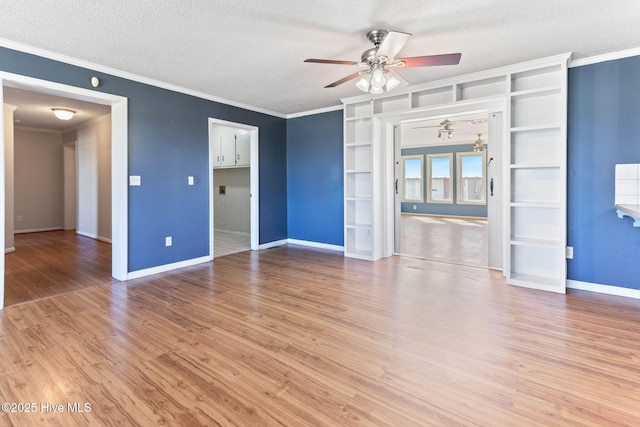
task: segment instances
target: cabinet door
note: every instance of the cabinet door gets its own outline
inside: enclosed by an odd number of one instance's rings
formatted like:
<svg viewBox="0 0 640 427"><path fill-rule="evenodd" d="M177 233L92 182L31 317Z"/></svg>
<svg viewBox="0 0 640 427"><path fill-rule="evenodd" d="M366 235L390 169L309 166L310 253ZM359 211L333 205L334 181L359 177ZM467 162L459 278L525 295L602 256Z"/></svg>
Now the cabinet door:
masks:
<svg viewBox="0 0 640 427"><path fill-rule="evenodd" d="M212 126L211 134L210 134L212 150L212 159L213 167L216 168L221 166L221 155L222 157L221 149L221 131L219 126Z"/></svg>
<svg viewBox="0 0 640 427"><path fill-rule="evenodd" d="M250 166L250 134L238 134L236 137L236 144L235 148L236 160L236 166Z"/></svg>
<svg viewBox="0 0 640 427"><path fill-rule="evenodd" d="M235 129L226 128L222 134L221 145L221 166L224 167L235 166Z"/></svg>

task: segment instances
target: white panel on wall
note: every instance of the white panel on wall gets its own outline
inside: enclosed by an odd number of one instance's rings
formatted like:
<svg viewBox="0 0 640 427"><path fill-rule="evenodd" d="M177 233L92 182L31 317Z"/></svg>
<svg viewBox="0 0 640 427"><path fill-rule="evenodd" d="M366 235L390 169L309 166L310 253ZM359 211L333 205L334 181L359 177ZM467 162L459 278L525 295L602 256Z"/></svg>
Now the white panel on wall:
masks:
<svg viewBox="0 0 640 427"><path fill-rule="evenodd" d="M14 118L14 111L16 107L8 104L4 104L4 128L5 180L5 252L10 252L14 250Z"/></svg>

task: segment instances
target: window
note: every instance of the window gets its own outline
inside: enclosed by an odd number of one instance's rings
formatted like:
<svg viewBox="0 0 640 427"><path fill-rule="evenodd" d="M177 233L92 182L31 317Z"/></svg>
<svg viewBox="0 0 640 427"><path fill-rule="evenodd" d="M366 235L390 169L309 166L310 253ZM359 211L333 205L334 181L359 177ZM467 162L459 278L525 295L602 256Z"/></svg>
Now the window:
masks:
<svg viewBox="0 0 640 427"><path fill-rule="evenodd" d="M402 174L403 178L402 185L402 201L423 202L423 168L422 163L423 155L417 156L402 156Z"/></svg>
<svg viewBox="0 0 640 427"><path fill-rule="evenodd" d="M457 204L486 204L486 172L485 153L466 152L464 153L457 153Z"/></svg>
<svg viewBox="0 0 640 427"><path fill-rule="evenodd" d="M427 155L428 178L427 199L427 203L453 203L452 180L453 155L449 153L447 154L433 154Z"/></svg>

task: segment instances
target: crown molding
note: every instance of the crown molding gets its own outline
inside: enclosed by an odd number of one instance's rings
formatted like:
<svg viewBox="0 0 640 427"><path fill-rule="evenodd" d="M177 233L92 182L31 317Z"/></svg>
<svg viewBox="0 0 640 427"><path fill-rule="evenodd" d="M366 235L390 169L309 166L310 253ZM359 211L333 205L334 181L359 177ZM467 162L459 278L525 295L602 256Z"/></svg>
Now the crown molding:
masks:
<svg viewBox="0 0 640 427"><path fill-rule="evenodd" d="M72 57L35 47L2 38L0 38L0 46L25 53L31 54L53 60L122 78L144 84L161 88L215 102L281 118L286 119L286 114L222 98L206 93L167 83L128 72L109 67Z"/></svg>
<svg viewBox="0 0 640 427"><path fill-rule="evenodd" d="M577 67L582 66L603 62L631 57L640 55L640 47L614 52L608 53L600 55L574 60L569 63L569 68Z"/></svg>
<svg viewBox="0 0 640 427"><path fill-rule="evenodd" d="M286 119L297 118L307 116L320 114L328 112L336 111L345 109L343 104L333 106L301 112L288 114L286 115Z"/></svg>

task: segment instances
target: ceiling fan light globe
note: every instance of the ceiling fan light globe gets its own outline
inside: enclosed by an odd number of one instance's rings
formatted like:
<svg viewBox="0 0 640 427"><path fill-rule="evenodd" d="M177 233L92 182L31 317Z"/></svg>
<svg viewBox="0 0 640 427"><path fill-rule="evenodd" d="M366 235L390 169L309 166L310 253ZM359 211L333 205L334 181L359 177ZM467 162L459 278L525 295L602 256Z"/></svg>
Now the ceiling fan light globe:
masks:
<svg viewBox="0 0 640 427"><path fill-rule="evenodd" d="M380 94L384 93L384 91L382 87L376 87L372 85L372 86L369 91L369 93L374 94Z"/></svg>
<svg viewBox="0 0 640 427"><path fill-rule="evenodd" d="M388 91L393 89L397 87L400 83L400 81L394 77L391 73L387 73L386 86L386 90Z"/></svg>
<svg viewBox="0 0 640 427"><path fill-rule="evenodd" d="M384 71L379 68L374 70L371 74L371 84L372 88L378 88L382 89L385 85L387 81Z"/></svg>
<svg viewBox="0 0 640 427"><path fill-rule="evenodd" d="M369 92L370 86L371 75L368 73L364 73L356 83L356 87L364 92Z"/></svg>

